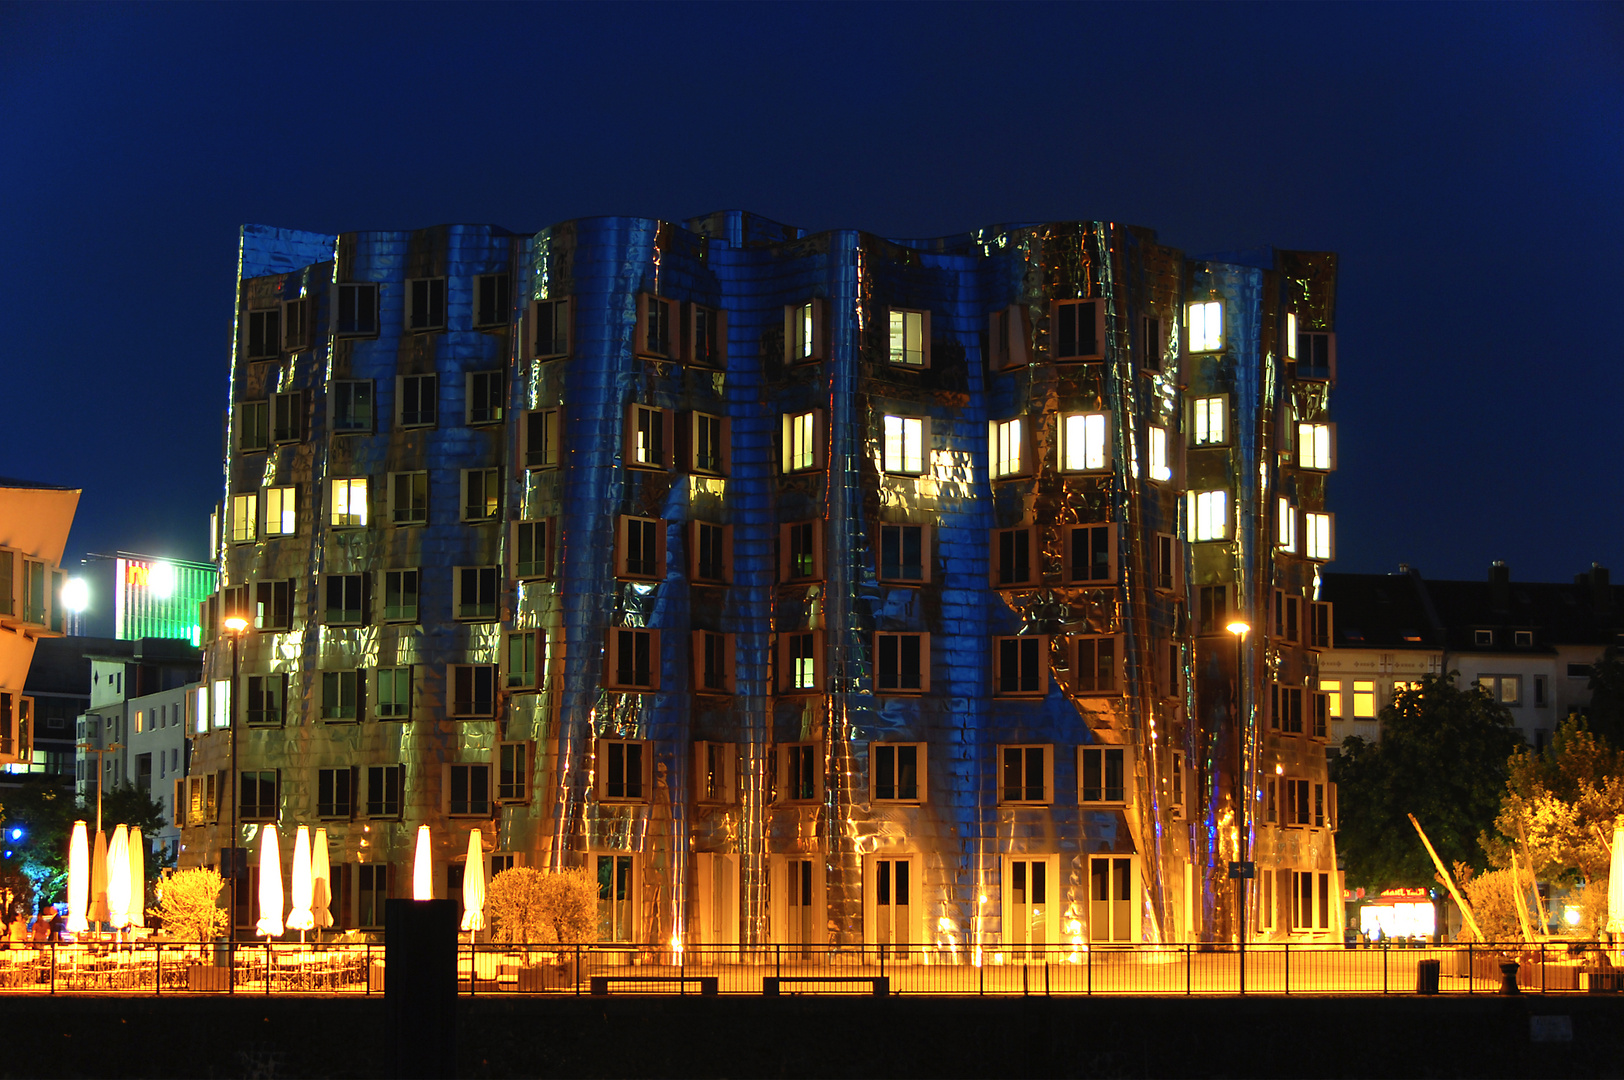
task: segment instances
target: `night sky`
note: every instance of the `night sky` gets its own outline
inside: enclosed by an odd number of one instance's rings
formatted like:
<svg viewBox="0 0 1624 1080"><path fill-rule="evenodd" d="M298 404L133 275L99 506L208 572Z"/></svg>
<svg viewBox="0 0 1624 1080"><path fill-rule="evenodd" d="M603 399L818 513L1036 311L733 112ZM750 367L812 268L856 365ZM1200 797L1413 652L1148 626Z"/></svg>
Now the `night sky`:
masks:
<svg viewBox="0 0 1624 1080"><path fill-rule="evenodd" d="M1331 481L1341 570L1387 571L1406 561L1432 577L1482 577L1492 559L1507 560L1515 579L1566 580L1595 560L1624 572L1619 423L1624 378L1624 302L1613 276L1624 242L1624 8L1580 4L1296 6L784 5L398 6L0 4L0 284L0 474L84 488L67 556L115 549L204 558L207 513L219 496L238 225L260 223L330 232L486 221L524 232L581 215L640 215L679 221L720 208L743 208L811 229L855 228L890 236L938 236L996 223L1099 218L1145 225L1190 254L1268 246L1339 251L1339 471Z"/></svg>

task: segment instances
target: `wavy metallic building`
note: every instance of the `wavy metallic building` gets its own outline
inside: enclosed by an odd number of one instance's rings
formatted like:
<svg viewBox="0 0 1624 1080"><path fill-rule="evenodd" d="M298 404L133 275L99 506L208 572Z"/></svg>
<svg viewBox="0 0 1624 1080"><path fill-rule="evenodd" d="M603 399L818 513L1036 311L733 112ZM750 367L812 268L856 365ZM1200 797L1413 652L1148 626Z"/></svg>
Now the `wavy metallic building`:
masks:
<svg viewBox="0 0 1624 1080"><path fill-rule="evenodd" d="M481 225L331 236L249 226L242 231L218 593L203 624L242 614L251 628L209 642L210 691L196 702L184 865L224 865L268 823L327 827L342 926L378 926L384 897L404 892L415 827L429 825L452 897L470 826L492 840L491 865L585 866L600 880L601 939L630 942L892 944L910 956L1045 944L1230 940L1238 926L1229 862L1255 862L1246 914L1260 936L1340 935L1342 921L1316 659L1331 633L1318 570L1333 554L1324 483L1334 463L1334 255L1293 251L1192 260L1144 230L1101 221L1007 226L927 242L800 230L735 211L678 224L637 218L579 219L524 236ZM1243 827L1236 789L1254 792Z"/></svg>

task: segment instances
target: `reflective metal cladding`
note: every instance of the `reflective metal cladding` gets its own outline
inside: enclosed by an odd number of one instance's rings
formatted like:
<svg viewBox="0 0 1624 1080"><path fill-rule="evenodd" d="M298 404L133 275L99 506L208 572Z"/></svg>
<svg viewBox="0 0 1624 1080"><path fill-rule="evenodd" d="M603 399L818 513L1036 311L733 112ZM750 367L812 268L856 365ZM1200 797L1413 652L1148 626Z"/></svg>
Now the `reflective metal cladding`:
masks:
<svg viewBox="0 0 1624 1080"><path fill-rule="evenodd" d="M231 638L216 632L207 656L215 686L197 720L183 859L211 865L268 823L326 825L341 927L379 926L384 896L404 894L415 827L429 825L448 897L473 827L494 838L488 868L585 866L599 881L601 940L885 944L907 957L1016 960L1023 945L1233 939L1244 907L1249 937L1341 936L1341 905L1324 743L1333 702L1317 690L1317 650L1329 646L1330 609L1318 599L1319 568L1334 554L1324 483L1332 464L1335 256L1292 251L1192 260L1135 227L1097 221L1005 226L924 242L839 231L817 234L727 211L681 224L634 218L584 218L523 237L480 225L332 236L248 226L243 232L217 594L204 624L243 614L233 695ZM1255 864L1237 892L1230 863Z"/></svg>

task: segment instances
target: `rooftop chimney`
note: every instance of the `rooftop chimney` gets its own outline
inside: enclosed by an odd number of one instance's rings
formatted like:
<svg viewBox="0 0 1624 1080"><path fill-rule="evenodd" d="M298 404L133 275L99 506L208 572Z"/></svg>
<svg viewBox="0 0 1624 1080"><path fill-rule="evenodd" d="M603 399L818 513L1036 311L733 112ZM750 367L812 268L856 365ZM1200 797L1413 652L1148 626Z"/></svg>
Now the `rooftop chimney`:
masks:
<svg viewBox="0 0 1624 1080"><path fill-rule="evenodd" d="M1491 608L1496 611L1508 611L1510 606L1509 569L1504 561L1496 560L1490 566L1489 577Z"/></svg>

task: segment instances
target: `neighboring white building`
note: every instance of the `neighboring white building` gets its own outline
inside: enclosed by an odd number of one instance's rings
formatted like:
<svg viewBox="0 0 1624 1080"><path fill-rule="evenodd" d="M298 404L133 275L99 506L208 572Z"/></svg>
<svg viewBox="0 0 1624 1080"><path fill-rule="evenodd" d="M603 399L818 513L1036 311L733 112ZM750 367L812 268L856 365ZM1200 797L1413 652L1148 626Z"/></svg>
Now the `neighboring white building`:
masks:
<svg viewBox="0 0 1624 1080"><path fill-rule="evenodd" d="M1610 582L1608 569L1594 564L1570 584L1513 582L1506 564L1496 562L1484 581L1429 581L1407 565L1392 575L1326 574L1321 597L1331 602L1336 615L1332 649L1320 656L1321 689L1330 695L1332 749L1353 735L1373 742L1381 737L1376 717L1400 689L1427 674L1456 671L1463 686L1481 682L1507 707L1527 743L1542 748L1565 716L1588 705L1591 668L1609 646L1624 641L1624 599Z"/></svg>

